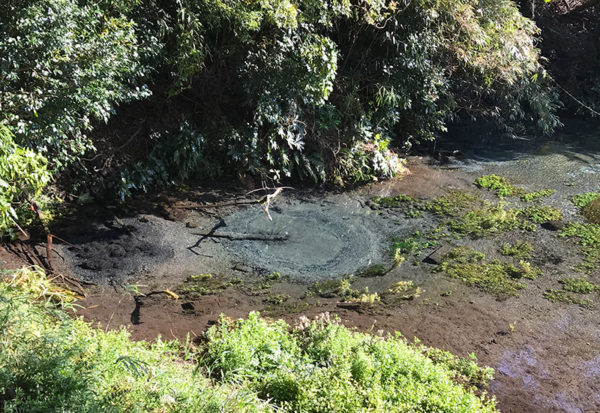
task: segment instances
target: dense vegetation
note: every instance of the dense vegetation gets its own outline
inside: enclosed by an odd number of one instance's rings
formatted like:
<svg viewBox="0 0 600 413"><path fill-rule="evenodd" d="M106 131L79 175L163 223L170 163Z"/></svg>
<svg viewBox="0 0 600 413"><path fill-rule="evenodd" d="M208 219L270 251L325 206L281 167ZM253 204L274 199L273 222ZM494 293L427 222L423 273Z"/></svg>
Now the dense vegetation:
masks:
<svg viewBox="0 0 600 413"><path fill-rule="evenodd" d="M395 152L443 132L450 121L459 117L490 118L515 131L531 125L550 133L558 124L555 112L558 103L536 47L537 27L509 0L426 0L422 1L274 0L241 2L229 0L128 1L8 0L0 4L0 121L15 135L15 144L45 157L59 185L76 195L99 194L125 199L132 191L181 182L193 176L214 176L227 171L264 180L305 179L321 182L357 182L393 175L402 165Z"/></svg>
<svg viewBox="0 0 600 413"><path fill-rule="evenodd" d="M3 273L0 288L0 408L5 412L90 412L94 411L165 412L175 411L188 412L286 411L321 412L390 411L451 412L495 412L495 402L477 390L491 378L491 370L479 368L473 360L457 358L446 352L408 343L400 336L381 337L353 332L327 317L311 322L292 330L283 322L269 323L254 313L246 320L233 321L224 318L207 332L202 345L196 348L189 343L157 341L151 343L131 341L126 330L104 332L68 315L64 307L70 307L74 295L51 284L41 271L24 269L13 273Z"/></svg>

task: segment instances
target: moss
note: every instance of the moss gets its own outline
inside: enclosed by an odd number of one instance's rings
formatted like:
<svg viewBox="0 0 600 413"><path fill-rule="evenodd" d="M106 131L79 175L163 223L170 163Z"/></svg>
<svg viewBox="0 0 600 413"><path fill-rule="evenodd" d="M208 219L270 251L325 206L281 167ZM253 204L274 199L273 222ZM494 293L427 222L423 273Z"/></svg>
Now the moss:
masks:
<svg viewBox="0 0 600 413"><path fill-rule="evenodd" d="M600 193L590 192L587 193L574 195L572 199L573 204L579 208L581 209L585 208L588 204L595 200L600 198Z"/></svg>
<svg viewBox="0 0 600 413"><path fill-rule="evenodd" d="M499 250L500 254L517 258L526 259L530 259L534 249L531 243L527 241L519 241L512 245L508 244L504 244Z"/></svg>
<svg viewBox="0 0 600 413"><path fill-rule="evenodd" d="M594 224L600 225L600 197L588 203L583 209L582 213L586 219L590 222Z"/></svg>
<svg viewBox="0 0 600 413"><path fill-rule="evenodd" d="M450 217L454 217L462 215L467 211L477 207L479 205L481 205L482 201L480 197L469 192L460 190L451 190L444 195L422 205L422 208L427 211L439 216Z"/></svg>
<svg viewBox="0 0 600 413"><path fill-rule="evenodd" d="M419 230L417 231L407 238L396 238L392 239L391 248L395 260L398 265L405 260L407 255L411 255L420 256L423 250L431 247L437 245L437 240L425 239Z"/></svg>
<svg viewBox="0 0 600 413"><path fill-rule="evenodd" d="M581 271L588 273L595 271L600 265L600 225L589 223L584 224L576 223L571 223L561 231L560 236L563 237L573 237L578 239L577 243L579 244L584 258L583 262L576 268Z"/></svg>
<svg viewBox="0 0 600 413"><path fill-rule="evenodd" d="M484 188L496 191L497 196L500 198L512 196L524 195L524 189L522 188L513 186L507 178L493 174L489 175L482 176L476 179L475 184L476 185L481 188Z"/></svg>
<svg viewBox="0 0 600 413"><path fill-rule="evenodd" d="M272 296L265 299L264 302L269 304L276 305L280 305L287 301L291 298L289 295L285 294L277 294Z"/></svg>
<svg viewBox="0 0 600 413"><path fill-rule="evenodd" d="M587 294L596 291L600 291L600 285L595 284L588 281L582 278L567 278L560 281L563 286L563 289L566 291L583 294Z"/></svg>
<svg viewBox="0 0 600 413"><path fill-rule="evenodd" d="M400 194L394 197L377 197L370 199L374 204L386 207L393 208L402 207L412 203L416 202L414 198L404 194Z"/></svg>
<svg viewBox="0 0 600 413"><path fill-rule="evenodd" d="M386 267L380 264L376 264L369 267L360 274L361 277L374 277L381 276L385 275L388 271Z"/></svg>
<svg viewBox="0 0 600 413"><path fill-rule="evenodd" d="M517 209L507 208L504 203L500 202L496 205L485 203L482 207L467 212L464 216L454 220L449 223L450 230L459 236L471 236L480 237L492 234L506 231L516 229L522 226L522 221L519 217L521 212Z"/></svg>
<svg viewBox="0 0 600 413"><path fill-rule="evenodd" d="M562 211L551 206L533 206L524 209L523 214L532 222L538 224L542 224L547 222L556 221L561 221L563 218Z"/></svg>
<svg viewBox="0 0 600 413"><path fill-rule="evenodd" d="M529 193L522 194L520 199L524 202L530 202L553 195L556 191L557 190L551 189L546 189L538 191Z"/></svg>
<svg viewBox="0 0 600 413"><path fill-rule="evenodd" d="M195 274L191 275L188 277L188 281L204 281L209 280L213 278L213 274L207 273L202 273L198 274Z"/></svg>
<svg viewBox="0 0 600 413"><path fill-rule="evenodd" d="M570 304L575 304L580 306L588 308L593 305L593 301L590 299L577 297L564 290L549 289L544 292L544 297L554 303L558 302L562 302Z"/></svg>
<svg viewBox="0 0 600 413"><path fill-rule="evenodd" d="M520 262L517 268L513 264L496 261L486 262L484 254L476 251L468 247L458 247L446 255L437 270L444 272L451 277L456 278L470 286L475 286L484 291L493 295L500 300L505 299L511 296L519 296L518 291L527 287L517 280L524 278L534 278L540 273L539 269L524 261Z"/></svg>
<svg viewBox="0 0 600 413"><path fill-rule="evenodd" d="M350 288L354 277L350 276L350 277L341 279L318 281L312 285L309 291L318 296L325 298L341 297L346 299L359 297L360 291Z"/></svg>

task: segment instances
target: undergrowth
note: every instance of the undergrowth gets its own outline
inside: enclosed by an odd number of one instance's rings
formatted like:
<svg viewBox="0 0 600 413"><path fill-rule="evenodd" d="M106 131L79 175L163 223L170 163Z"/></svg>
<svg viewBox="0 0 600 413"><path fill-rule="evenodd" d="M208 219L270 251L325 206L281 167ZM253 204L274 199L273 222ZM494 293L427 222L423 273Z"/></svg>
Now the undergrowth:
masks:
<svg viewBox="0 0 600 413"><path fill-rule="evenodd" d="M444 351L409 343L398 334L384 337L354 332L326 316L293 329L282 321L271 323L252 312L246 320L233 321L224 317L206 333L200 348L195 348L188 342L157 340L151 343L131 340L126 329L107 332L68 315L64 308L72 305L74 295L50 284L41 271L24 269L11 274L4 274L0 289L0 409L4 412L252 412L351 412L366 411L389 412L496 412L495 401L479 391L492 377L491 369L478 367L473 357L464 360Z"/></svg>

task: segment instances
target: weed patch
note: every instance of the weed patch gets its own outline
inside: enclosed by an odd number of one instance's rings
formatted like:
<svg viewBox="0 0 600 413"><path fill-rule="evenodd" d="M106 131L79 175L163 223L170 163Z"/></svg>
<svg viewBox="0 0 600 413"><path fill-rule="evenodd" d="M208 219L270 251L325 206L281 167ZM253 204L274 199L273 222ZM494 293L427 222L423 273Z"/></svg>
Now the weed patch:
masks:
<svg viewBox="0 0 600 413"><path fill-rule="evenodd" d="M537 224L543 224L548 222L557 221L561 221L563 218L562 211L551 206L532 206L524 209L523 214L530 221Z"/></svg>

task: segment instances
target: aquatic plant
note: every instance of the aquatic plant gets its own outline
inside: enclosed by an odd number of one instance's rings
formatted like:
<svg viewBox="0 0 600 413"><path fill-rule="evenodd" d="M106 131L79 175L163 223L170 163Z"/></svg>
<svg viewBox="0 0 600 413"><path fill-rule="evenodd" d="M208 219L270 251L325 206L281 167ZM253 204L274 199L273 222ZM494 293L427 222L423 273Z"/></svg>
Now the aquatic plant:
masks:
<svg viewBox="0 0 600 413"><path fill-rule="evenodd" d="M306 321L299 330L293 330L283 321L269 323L252 312L247 320L231 320L224 317L206 333L206 350L203 356L203 365L209 366L216 380L228 383L242 383L283 411L306 412L357 411L490 412L495 411L494 403L489 401L485 395L478 397L472 394L476 386L491 379L491 371L477 366L473 359L459 359L443 351L409 344L400 335L380 337L353 332L326 315L315 321Z"/></svg>
<svg viewBox="0 0 600 413"><path fill-rule="evenodd" d="M556 221L561 221L563 218L562 211L551 206L532 206L524 209L522 214L528 218L532 222L538 224L542 224L547 222Z"/></svg>
<svg viewBox="0 0 600 413"><path fill-rule="evenodd" d="M570 304L575 304L587 308L591 307L593 305L593 301L588 298L583 298L577 297L564 290L549 289L545 291L543 297L554 303L559 302Z"/></svg>
<svg viewBox="0 0 600 413"><path fill-rule="evenodd" d="M570 223L560 232L559 236L564 237L572 237L577 238L577 242L584 257L583 263L582 263L576 268L579 270L588 273L592 272L600 266L600 225L589 223L582 224L580 223Z"/></svg>
<svg viewBox="0 0 600 413"><path fill-rule="evenodd" d="M538 200L542 198L548 197L556 193L556 190L552 189L544 189L542 190L523 194L520 198L523 202L530 202Z"/></svg>
<svg viewBox="0 0 600 413"><path fill-rule="evenodd" d="M483 188L489 189L496 192L497 196L500 198L514 196L523 195L525 191L523 188L513 186L507 178L497 175L494 174L490 175L485 175L480 177L476 179L475 183L478 187Z"/></svg>
<svg viewBox="0 0 600 413"><path fill-rule="evenodd" d="M577 194L573 196L572 201L574 205L581 209L585 208L586 205L599 198L600 198L600 193L592 192L586 192L588 193L581 194Z"/></svg>
<svg viewBox="0 0 600 413"><path fill-rule="evenodd" d="M560 281L565 291L573 292L583 294L591 293L596 291L600 291L600 285L595 284L583 278L567 278Z"/></svg>
<svg viewBox="0 0 600 413"><path fill-rule="evenodd" d="M454 249L443 257L442 263L436 269L436 271L445 273L449 276L457 279L470 286L475 286L501 300L505 299L511 296L519 296L518 291L527 287L517 280L522 278L534 278L540 273L539 269L534 267L529 263L522 261L517 268L512 263L503 263L497 260L487 262L483 253L476 251L469 247L463 246Z"/></svg>
<svg viewBox="0 0 600 413"><path fill-rule="evenodd" d="M516 258L528 259L531 258L531 254L533 253L534 249L531 243L527 241L518 241L512 245L508 244L504 244L499 250L502 255L515 257Z"/></svg>

